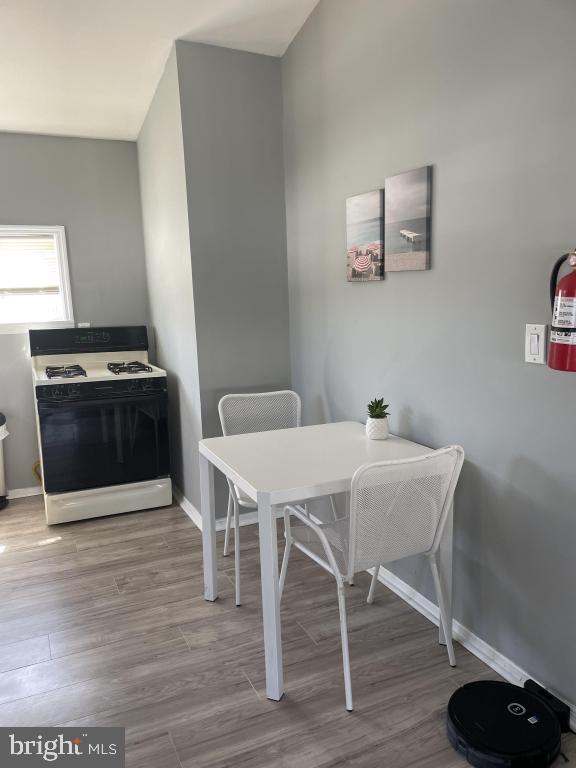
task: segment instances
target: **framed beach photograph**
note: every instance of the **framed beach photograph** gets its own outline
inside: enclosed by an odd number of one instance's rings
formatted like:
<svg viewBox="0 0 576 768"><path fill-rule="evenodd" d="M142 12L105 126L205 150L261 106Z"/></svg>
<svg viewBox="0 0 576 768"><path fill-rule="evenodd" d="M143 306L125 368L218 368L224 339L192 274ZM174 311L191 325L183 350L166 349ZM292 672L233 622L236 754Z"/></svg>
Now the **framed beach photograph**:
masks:
<svg viewBox="0 0 576 768"><path fill-rule="evenodd" d="M432 166L426 166L387 178L385 184L386 189L384 211L385 224L384 243L384 257L385 271L425 270L430 268L431 200Z"/></svg>
<svg viewBox="0 0 576 768"><path fill-rule="evenodd" d="M384 238L383 224L384 190L376 190L347 198L346 203L347 263L347 281L360 282L384 280L383 242Z"/></svg>

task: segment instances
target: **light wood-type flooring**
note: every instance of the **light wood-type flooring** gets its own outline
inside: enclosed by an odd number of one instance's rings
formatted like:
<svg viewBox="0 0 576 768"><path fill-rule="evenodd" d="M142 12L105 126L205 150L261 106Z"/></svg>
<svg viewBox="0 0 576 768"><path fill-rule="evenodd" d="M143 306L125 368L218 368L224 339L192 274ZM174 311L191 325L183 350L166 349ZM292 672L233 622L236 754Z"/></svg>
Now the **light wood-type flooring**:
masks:
<svg viewBox="0 0 576 768"><path fill-rule="evenodd" d="M457 643L457 668L450 669L444 648L438 645L436 627L381 585L373 606L365 604L369 578L366 574L348 591L349 623L355 712L345 712L335 585L331 577L296 551L291 560L282 608L286 695L279 704L265 698L259 590L258 540L256 526L242 528L243 607L235 608L233 597L233 557L222 558L219 534L221 598L211 605L202 598L201 534L178 506L58 526L46 527L40 497L12 501L0 516L0 726L125 726L127 743L127 765L133 768L409 768L455 768L466 764L449 746L445 733L445 706L452 692L466 681L497 676ZM576 736L564 741L565 753L576 759Z"/></svg>

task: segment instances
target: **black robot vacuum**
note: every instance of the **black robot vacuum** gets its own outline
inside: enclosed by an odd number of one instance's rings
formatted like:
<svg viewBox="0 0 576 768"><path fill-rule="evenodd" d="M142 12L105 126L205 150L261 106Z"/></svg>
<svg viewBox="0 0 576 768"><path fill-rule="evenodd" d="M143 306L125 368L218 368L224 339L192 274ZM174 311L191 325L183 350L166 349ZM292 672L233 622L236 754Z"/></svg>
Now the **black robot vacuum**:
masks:
<svg viewBox="0 0 576 768"><path fill-rule="evenodd" d="M449 702L447 726L449 742L469 763L477 768L546 768L551 765L561 752L561 730L559 722L553 711L542 699L530 692L509 683L496 681L478 681L464 685L453 694Z"/></svg>

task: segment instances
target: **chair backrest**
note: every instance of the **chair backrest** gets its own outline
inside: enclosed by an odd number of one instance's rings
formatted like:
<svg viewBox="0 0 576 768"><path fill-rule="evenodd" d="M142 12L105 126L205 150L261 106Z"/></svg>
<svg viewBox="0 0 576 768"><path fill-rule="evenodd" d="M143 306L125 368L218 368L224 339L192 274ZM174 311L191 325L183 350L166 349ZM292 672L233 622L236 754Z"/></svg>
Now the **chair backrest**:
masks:
<svg viewBox="0 0 576 768"><path fill-rule="evenodd" d="M352 479L350 509L349 578L356 572L416 554L435 552L438 548L464 458L464 450L459 446L449 446L419 457L403 460L376 462L359 468Z"/></svg>
<svg viewBox="0 0 576 768"><path fill-rule="evenodd" d="M295 392L288 390L283 391L243 394L230 394L225 396L220 400L218 410L224 436L253 432L267 431L300 426L301 410L301 403L299 395Z"/></svg>

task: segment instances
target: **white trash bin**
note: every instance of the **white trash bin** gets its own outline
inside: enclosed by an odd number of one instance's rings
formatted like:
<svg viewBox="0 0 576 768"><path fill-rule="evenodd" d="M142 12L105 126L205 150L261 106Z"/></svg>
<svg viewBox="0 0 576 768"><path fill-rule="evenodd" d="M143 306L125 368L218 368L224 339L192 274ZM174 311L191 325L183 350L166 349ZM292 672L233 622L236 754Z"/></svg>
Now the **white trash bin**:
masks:
<svg viewBox="0 0 576 768"><path fill-rule="evenodd" d="M8 503L6 486L3 453L3 439L9 435L6 425L6 419L4 414L0 413L0 509L3 509Z"/></svg>

